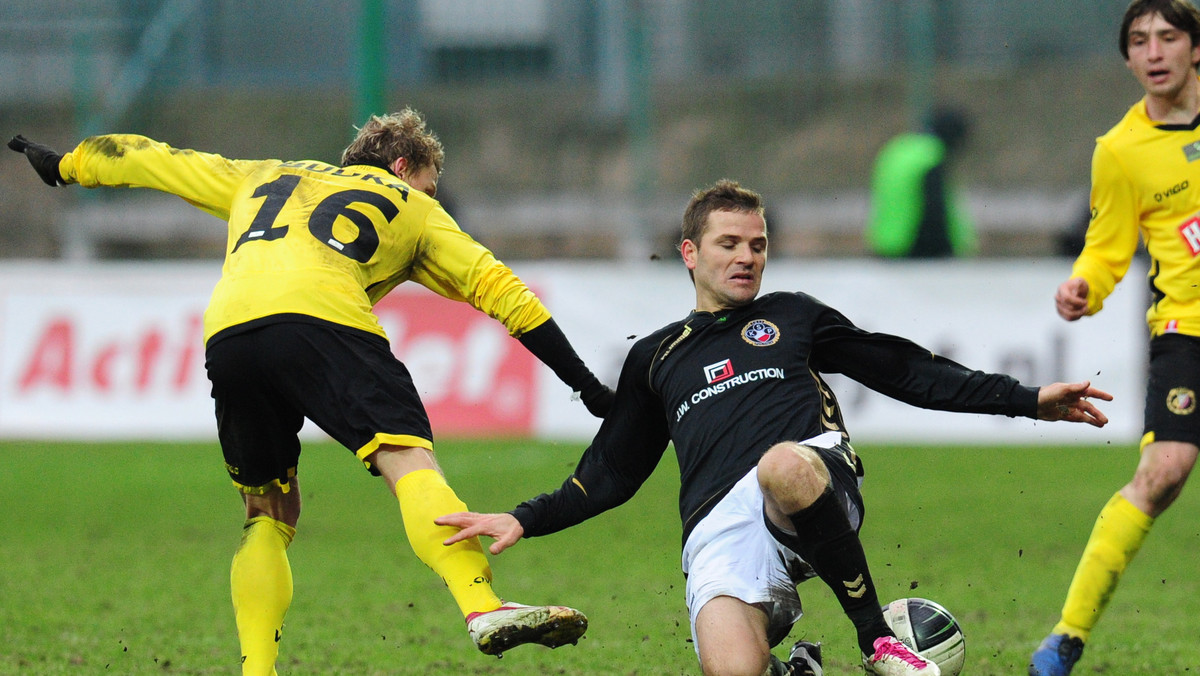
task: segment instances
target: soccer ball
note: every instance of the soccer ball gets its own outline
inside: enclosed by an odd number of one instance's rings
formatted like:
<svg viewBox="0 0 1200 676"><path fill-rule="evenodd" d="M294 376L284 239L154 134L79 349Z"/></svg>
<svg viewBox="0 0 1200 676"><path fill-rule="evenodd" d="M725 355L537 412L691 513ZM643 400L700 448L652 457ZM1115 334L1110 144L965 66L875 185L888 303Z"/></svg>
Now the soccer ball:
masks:
<svg viewBox="0 0 1200 676"><path fill-rule="evenodd" d="M958 622L944 607L930 600L921 598L903 598L883 606L884 619L895 633L898 639L911 649L937 664L943 676L959 676L965 660L965 639Z"/></svg>

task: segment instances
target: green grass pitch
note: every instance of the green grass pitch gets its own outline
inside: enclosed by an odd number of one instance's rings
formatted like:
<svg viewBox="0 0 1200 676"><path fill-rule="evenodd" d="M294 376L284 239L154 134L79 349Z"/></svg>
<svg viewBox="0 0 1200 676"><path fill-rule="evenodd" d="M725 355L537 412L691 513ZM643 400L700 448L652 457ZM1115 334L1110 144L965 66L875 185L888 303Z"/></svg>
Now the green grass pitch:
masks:
<svg viewBox="0 0 1200 676"><path fill-rule="evenodd" d="M347 451L328 443L307 444L301 464L304 511L291 555L296 592L283 637L280 674L698 675L682 595L676 467L670 454L642 491L628 504L564 533L523 542L492 561L498 593L517 602L573 604L591 617L588 635L575 647L522 646L500 659L479 654L468 639L461 617L441 582L411 554L396 506L381 480L369 477ZM8 443L0 451L0 674L240 674L228 587L228 567L242 521L240 501L225 476L216 444ZM966 676L1023 673L1029 653L1056 619L1063 595L1098 509L1131 473L1137 455L1133 447L892 447L858 444L867 467L865 545L883 601L906 596L934 598L958 616L968 640ZM1158 523L1096 632L1076 674L1183 673L1196 666L1194 634L1200 593L1195 554L1200 538L1194 491L1186 493ZM475 510L500 511L562 482L585 444L448 440L439 443L439 461L459 495ZM801 637L824 642L827 674L861 674L851 627L819 580L800 586L807 613L777 655Z"/></svg>

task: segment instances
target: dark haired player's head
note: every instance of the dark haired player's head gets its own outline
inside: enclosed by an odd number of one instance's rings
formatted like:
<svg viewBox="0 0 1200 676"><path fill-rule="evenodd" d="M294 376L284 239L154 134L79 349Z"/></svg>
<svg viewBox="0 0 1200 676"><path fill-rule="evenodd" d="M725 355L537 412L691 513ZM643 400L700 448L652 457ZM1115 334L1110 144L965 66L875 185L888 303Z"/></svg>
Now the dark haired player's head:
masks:
<svg viewBox="0 0 1200 676"><path fill-rule="evenodd" d="M942 140L949 152L954 152L965 146L970 134L970 122L967 115L964 111L953 108L938 108L933 111L927 123L928 131Z"/></svg>
<svg viewBox="0 0 1200 676"><path fill-rule="evenodd" d="M1144 16L1158 14L1169 24L1188 34L1193 46L1200 45L1200 12L1187 0L1133 0L1127 9L1121 24L1119 39L1119 50L1124 59L1129 60L1129 35L1132 24Z"/></svg>
<svg viewBox="0 0 1200 676"><path fill-rule="evenodd" d="M711 186L694 192L685 210L682 224L680 244L686 239L699 244L710 214L716 211L731 211L764 214L765 209L761 195L756 192L742 187L738 182L727 179L721 179Z"/></svg>

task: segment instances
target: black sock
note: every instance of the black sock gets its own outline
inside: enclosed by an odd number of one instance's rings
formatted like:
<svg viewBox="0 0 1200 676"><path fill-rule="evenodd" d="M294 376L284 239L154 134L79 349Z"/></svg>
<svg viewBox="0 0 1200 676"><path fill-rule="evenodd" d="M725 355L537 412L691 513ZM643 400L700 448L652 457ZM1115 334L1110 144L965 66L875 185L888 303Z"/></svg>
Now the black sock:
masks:
<svg viewBox="0 0 1200 676"><path fill-rule="evenodd" d="M812 566L819 576L833 592L857 630L859 647L864 654L871 655L874 651L873 643L878 637L894 635L885 623L874 584L871 577L862 545L844 510L832 490L828 488L813 504L788 517L797 534L783 541Z"/></svg>

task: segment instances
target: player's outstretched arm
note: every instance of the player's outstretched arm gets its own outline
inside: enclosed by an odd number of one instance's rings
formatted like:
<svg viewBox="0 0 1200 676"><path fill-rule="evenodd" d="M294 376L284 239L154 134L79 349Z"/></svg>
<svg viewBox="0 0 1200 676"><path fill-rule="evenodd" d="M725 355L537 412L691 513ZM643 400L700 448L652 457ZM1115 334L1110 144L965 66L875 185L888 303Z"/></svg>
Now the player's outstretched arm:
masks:
<svg viewBox="0 0 1200 676"><path fill-rule="evenodd" d="M461 512L445 515L434 520L437 525L459 527L460 531L444 541L444 545L448 546L464 540L483 535L493 538L495 542L489 547L489 551L495 556L514 544L524 535L524 529L513 515L507 513L491 514L484 514L472 512Z"/></svg>
<svg viewBox="0 0 1200 676"><path fill-rule="evenodd" d="M1108 421L1107 417L1087 399L1092 398L1111 402L1112 395L1091 386L1089 381L1077 383L1057 383L1041 387L1038 393L1038 419L1050 421L1084 422L1096 427L1103 427Z"/></svg>

